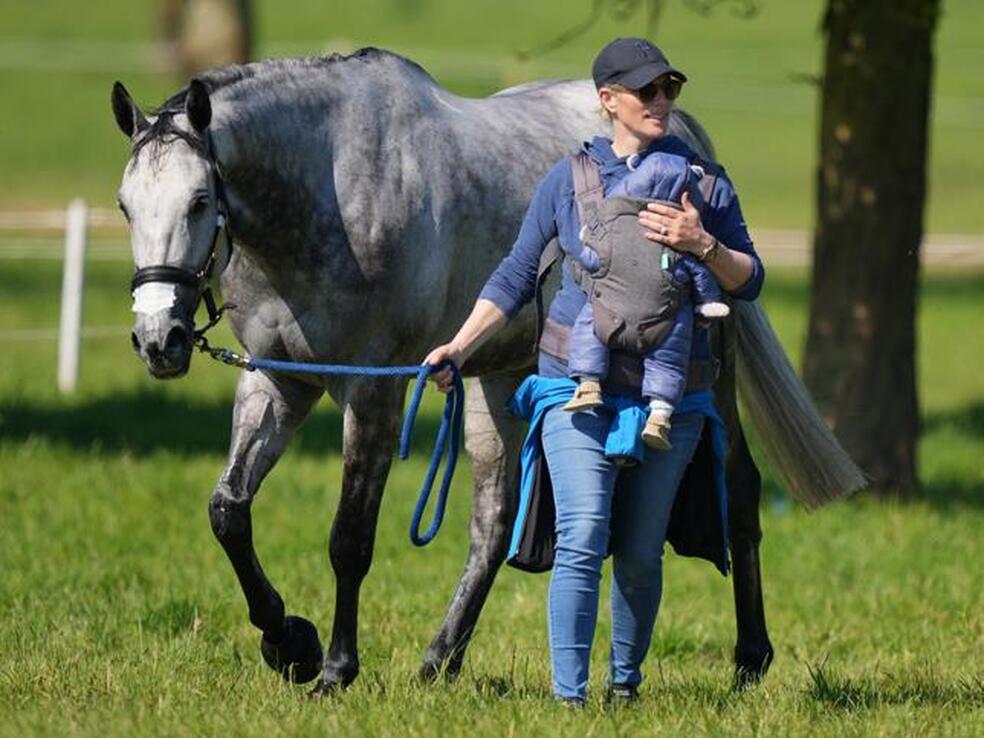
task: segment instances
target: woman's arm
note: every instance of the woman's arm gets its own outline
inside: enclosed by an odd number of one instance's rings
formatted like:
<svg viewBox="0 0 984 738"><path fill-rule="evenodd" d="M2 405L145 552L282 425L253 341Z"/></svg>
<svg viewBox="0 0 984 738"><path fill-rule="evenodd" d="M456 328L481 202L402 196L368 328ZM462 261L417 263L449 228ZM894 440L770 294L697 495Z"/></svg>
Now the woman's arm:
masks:
<svg viewBox="0 0 984 738"><path fill-rule="evenodd" d="M682 199L683 211L657 203L651 203L639 216L639 222L644 227L646 238L670 247L677 251L692 254L704 263L724 290L731 292L745 285L753 275L755 267L754 259L748 254L727 247L704 229L701 222L700 213L690 201L688 193L684 192Z"/></svg>
<svg viewBox="0 0 984 738"><path fill-rule="evenodd" d="M423 363L435 366L445 360L449 360L459 368L481 344L508 322L508 318L505 312L489 299L479 298L476 302L471 313L452 340L448 343L437 347L428 354ZM441 392L449 392L453 386L451 369L445 369L430 376Z"/></svg>

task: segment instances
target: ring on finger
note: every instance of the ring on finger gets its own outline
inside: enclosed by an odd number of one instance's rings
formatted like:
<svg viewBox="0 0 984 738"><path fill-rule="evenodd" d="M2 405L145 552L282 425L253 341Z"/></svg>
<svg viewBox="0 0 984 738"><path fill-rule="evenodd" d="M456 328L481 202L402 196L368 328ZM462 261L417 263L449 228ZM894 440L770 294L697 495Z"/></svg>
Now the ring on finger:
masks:
<svg viewBox="0 0 984 738"><path fill-rule="evenodd" d="M662 225L660 229L660 234L666 236L664 235L668 235L669 231L668 227L664 225Z"/></svg>

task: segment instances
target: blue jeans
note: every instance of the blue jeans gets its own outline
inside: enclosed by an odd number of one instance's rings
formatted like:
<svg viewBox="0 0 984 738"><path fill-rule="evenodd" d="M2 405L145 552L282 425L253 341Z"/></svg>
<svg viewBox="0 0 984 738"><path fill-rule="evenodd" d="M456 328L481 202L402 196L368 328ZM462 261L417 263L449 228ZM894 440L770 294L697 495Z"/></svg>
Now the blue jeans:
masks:
<svg viewBox="0 0 984 738"><path fill-rule="evenodd" d="M558 406L546 412L542 430L542 442L550 472L556 507L556 552L549 590L548 621L554 692L557 696L585 698L587 689L590 651L596 623L602 562L609 550L613 556L612 617L612 640L610 656L610 682L637 686L642 680L640 666L648 650L662 592L662 554L668 522L679 482L700 438L705 416L699 414L673 415L670 452L647 449L643 464L622 469L604 455L605 439L613 417L605 408L571 414Z"/></svg>

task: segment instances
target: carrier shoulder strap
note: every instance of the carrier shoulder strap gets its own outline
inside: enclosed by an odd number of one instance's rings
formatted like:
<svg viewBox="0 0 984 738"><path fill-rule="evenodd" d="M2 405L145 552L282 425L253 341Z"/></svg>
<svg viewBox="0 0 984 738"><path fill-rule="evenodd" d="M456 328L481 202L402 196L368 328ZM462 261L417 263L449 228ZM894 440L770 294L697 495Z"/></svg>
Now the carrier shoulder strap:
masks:
<svg viewBox="0 0 984 738"><path fill-rule="evenodd" d="M552 268L562 254L558 239L554 238L547 245L541 254L536 277L534 292L536 316L535 330L534 353L538 350L544 324L544 314L542 290L545 282Z"/></svg>
<svg viewBox="0 0 984 738"><path fill-rule="evenodd" d="M585 151L579 151L572 159L572 170L575 202L581 227L581 234L594 231L600 224L598 214L604 202L604 192L598 166ZM568 254L567 261L571 275L577 285L590 293L590 276L577 259Z"/></svg>
<svg viewBox="0 0 984 738"><path fill-rule="evenodd" d="M604 192L597 164L592 160L586 152L581 151L572 158L572 168L575 200L579 217L582 227L589 227L596 218L598 210L604 199Z"/></svg>
<svg viewBox="0 0 984 738"><path fill-rule="evenodd" d="M603 186L597 166L584 151L580 151L571 158L575 202L582 225L588 224L596 214L604 198ZM555 263L564 256L557 237L548 243L541 254L538 267L535 289L536 323L536 336L534 349L538 348L544 324L544 311L542 301L542 287ZM580 266L574 259L569 260L572 270L576 270ZM575 276L576 281L580 284L580 279Z"/></svg>

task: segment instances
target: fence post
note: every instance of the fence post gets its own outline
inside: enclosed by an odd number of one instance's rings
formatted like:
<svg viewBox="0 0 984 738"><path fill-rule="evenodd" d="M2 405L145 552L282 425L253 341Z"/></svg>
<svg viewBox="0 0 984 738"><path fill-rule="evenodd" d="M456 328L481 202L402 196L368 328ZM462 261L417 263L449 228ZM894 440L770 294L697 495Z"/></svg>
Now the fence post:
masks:
<svg viewBox="0 0 984 738"><path fill-rule="evenodd" d="M65 249L63 270L57 382L61 393L71 393L75 391L78 379L82 320L82 307L86 243L87 209L84 199L76 199L69 204L66 215Z"/></svg>

